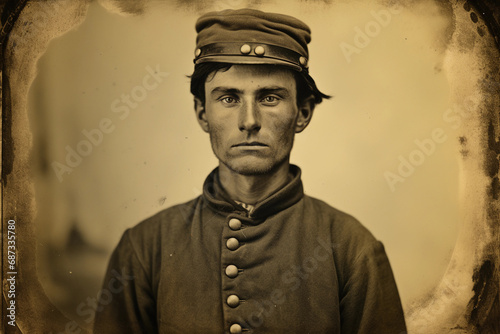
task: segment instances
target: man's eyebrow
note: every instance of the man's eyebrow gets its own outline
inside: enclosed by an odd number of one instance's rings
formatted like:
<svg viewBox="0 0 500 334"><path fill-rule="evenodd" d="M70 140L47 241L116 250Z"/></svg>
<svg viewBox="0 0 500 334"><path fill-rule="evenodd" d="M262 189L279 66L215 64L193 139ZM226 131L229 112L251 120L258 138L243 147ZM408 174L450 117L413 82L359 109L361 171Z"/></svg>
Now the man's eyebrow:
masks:
<svg viewBox="0 0 500 334"><path fill-rule="evenodd" d="M225 87L219 86L221 87L216 87L210 92L212 96L213 95L219 93L237 94L241 94L243 92L240 90L235 88Z"/></svg>
<svg viewBox="0 0 500 334"><path fill-rule="evenodd" d="M273 93L281 95L286 97L290 95L290 93L288 89L284 87L280 86L270 86L266 87L263 87L258 89L258 93L260 94L264 94Z"/></svg>
<svg viewBox="0 0 500 334"><path fill-rule="evenodd" d="M262 94L273 93L280 94L285 96L289 96L290 94L289 90L287 88L280 86L264 86L266 87L262 87L257 90L257 94L262 95ZM242 90L235 88L234 88L219 86L220 87L215 87L210 93L212 95L220 93L233 94L242 94L243 92Z"/></svg>

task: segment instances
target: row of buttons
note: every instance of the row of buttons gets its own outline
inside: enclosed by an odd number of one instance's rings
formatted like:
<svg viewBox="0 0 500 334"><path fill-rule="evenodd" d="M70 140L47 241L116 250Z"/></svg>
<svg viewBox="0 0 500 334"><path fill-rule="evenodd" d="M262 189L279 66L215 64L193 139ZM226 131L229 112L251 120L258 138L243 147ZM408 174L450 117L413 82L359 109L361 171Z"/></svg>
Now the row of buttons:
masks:
<svg viewBox="0 0 500 334"><path fill-rule="evenodd" d="M238 275L238 267L234 265L228 265L225 270L225 274L230 278L236 278ZM239 248L240 245L239 240L233 237L234 238L230 238L226 241L226 245L229 250L234 251ZM240 303L240 298L236 295L229 295L226 301L229 306L233 308L237 307ZM242 225L241 221L235 218L230 219L228 224L231 230L236 231L240 229ZM238 334L242 333L242 326L236 323L230 326L230 334Z"/></svg>
<svg viewBox="0 0 500 334"><path fill-rule="evenodd" d="M257 45L259 46L256 46L254 50L253 50L255 54L256 55L261 57L265 55L266 51L265 47L261 45ZM243 44L240 49L241 54L245 55L249 55L252 51L252 47L251 46L247 44ZM308 63L308 59L306 57L302 56L299 58L299 62L303 67L307 67ZM197 58L201 56L202 52L203 51L199 48L195 50L195 57Z"/></svg>

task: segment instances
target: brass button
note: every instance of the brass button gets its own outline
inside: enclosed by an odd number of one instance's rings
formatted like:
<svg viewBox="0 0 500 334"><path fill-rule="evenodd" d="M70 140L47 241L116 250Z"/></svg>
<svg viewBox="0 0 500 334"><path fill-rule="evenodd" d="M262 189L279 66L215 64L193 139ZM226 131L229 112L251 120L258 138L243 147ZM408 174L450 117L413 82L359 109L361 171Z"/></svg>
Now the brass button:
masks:
<svg viewBox="0 0 500 334"><path fill-rule="evenodd" d="M234 265L230 265L226 267L225 272L226 275L231 278L234 278L238 276L238 268Z"/></svg>
<svg viewBox="0 0 500 334"><path fill-rule="evenodd" d="M248 54L251 52L251 48L250 45L246 44L245 44L241 46L240 50L242 54Z"/></svg>
<svg viewBox="0 0 500 334"><path fill-rule="evenodd" d="M238 296L236 295L229 295L227 299L227 303L230 307L234 308L238 306L240 302L240 300Z"/></svg>
<svg viewBox="0 0 500 334"><path fill-rule="evenodd" d="M233 230L239 230L241 228L242 224L240 220L234 218L229 221L229 227Z"/></svg>
<svg viewBox="0 0 500 334"><path fill-rule="evenodd" d="M308 61L307 58L303 57L301 57L300 56L299 61L302 66L307 66Z"/></svg>
<svg viewBox="0 0 500 334"><path fill-rule="evenodd" d="M229 238L226 243L227 248L231 250L234 250L238 249L239 245L239 241L235 238Z"/></svg>
<svg viewBox="0 0 500 334"><path fill-rule="evenodd" d="M265 54L265 50L263 46L257 46L254 51L256 55L261 56L263 56Z"/></svg>
<svg viewBox="0 0 500 334"><path fill-rule="evenodd" d="M233 334L241 334L242 332L242 327L238 324L234 324L232 325L231 325L230 329L230 333Z"/></svg>
<svg viewBox="0 0 500 334"><path fill-rule="evenodd" d="M200 51L202 50L198 48L197 50L196 48L195 55L197 57L199 57L200 56L202 51Z"/></svg>

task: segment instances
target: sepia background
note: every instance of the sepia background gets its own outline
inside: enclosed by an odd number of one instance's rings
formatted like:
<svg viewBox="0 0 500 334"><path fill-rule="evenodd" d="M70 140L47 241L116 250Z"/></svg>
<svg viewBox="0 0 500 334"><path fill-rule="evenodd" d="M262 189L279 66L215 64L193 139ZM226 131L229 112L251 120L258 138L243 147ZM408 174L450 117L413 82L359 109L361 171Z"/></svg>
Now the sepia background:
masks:
<svg viewBox="0 0 500 334"><path fill-rule="evenodd" d="M459 83L465 92L457 97L457 78L476 76L472 64L463 63L463 73L450 72L450 66L465 51L451 42L456 23L452 6L442 1L424 0L397 6L385 1L228 1L178 2L151 1L138 9L131 7L128 15L119 14L111 1L91 2L84 21L72 30L52 40L37 64L37 74L29 90L29 120L33 137L33 171L35 182L38 277L49 300L69 317L85 327L91 326L77 311L79 305L97 296L109 257L124 230L163 209L199 196L204 179L217 164L210 147L209 139L195 121L188 76L192 71L195 40L194 22L205 11L249 7L293 15L307 23L312 31L310 70L320 89L335 98L324 102L317 108L310 126L296 138L291 161L302 168L305 192L355 216L385 245L396 278L405 312L434 290L447 270L464 217L462 192L464 184L462 165L465 126L469 112L478 106L478 98L465 81Z"/></svg>

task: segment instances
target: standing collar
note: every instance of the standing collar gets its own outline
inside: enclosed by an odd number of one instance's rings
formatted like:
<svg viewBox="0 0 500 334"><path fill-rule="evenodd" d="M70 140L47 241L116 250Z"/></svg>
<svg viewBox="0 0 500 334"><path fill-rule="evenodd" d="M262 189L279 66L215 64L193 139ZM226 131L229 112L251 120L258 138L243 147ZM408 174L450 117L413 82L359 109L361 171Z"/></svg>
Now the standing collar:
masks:
<svg viewBox="0 0 500 334"><path fill-rule="evenodd" d="M289 182L283 187L273 193L265 199L255 204L253 211L248 215L252 218L261 219L281 211L291 206L299 201L303 196L303 188L301 178L301 171L299 167L294 165L290 165L289 174ZM217 167L209 174L204 183L203 190L203 196L210 206L217 211L228 213L239 211L245 211L242 206L233 201L222 186L219 179L219 168Z"/></svg>

